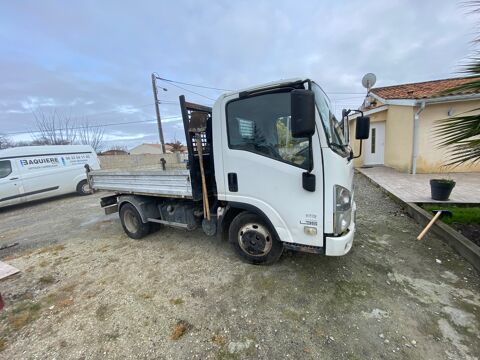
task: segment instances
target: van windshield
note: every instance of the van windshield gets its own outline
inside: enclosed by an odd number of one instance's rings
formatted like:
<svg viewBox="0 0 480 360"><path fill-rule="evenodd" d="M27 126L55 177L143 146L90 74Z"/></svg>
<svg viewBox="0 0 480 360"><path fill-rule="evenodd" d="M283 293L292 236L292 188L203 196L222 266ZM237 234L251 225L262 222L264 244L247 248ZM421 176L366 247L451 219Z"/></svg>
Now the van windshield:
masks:
<svg viewBox="0 0 480 360"><path fill-rule="evenodd" d="M312 83L312 89L315 94L315 101L327 138L329 145L336 150L342 150L342 152L346 152L346 148L348 144L346 137L344 126L342 121L337 120L331 108L330 101L320 86L313 82Z"/></svg>

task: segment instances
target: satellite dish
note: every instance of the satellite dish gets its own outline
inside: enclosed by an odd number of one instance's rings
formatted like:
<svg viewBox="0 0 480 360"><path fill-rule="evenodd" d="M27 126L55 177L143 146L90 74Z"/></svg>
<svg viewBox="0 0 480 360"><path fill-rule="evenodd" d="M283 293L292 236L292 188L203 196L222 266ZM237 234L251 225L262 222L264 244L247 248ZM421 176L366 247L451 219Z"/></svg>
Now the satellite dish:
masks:
<svg viewBox="0 0 480 360"><path fill-rule="evenodd" d="M368 73L364 75L362 79L362 85L368 90L375 85L376 81L376 77L375 74L371 73Z"/></svg>

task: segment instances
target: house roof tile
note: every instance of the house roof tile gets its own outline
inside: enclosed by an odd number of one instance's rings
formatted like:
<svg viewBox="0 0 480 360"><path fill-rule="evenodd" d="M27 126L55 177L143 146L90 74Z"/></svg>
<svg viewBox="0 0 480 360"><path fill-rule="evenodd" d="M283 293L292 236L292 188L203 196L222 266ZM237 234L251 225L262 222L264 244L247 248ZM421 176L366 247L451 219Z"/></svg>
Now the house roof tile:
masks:
<svg viewBox="0 0 480 360"><path fill-rule="evenodd" d="M373 88L369 91L384 99L424 99L438 97L457 95L465 95L477 93L480 93L480 91L476 90L448 91L450 89L477 79L478 82L478 78L474 79L470 77L462 77L460 78L455 78L413 83L382 87Z"/></svg>

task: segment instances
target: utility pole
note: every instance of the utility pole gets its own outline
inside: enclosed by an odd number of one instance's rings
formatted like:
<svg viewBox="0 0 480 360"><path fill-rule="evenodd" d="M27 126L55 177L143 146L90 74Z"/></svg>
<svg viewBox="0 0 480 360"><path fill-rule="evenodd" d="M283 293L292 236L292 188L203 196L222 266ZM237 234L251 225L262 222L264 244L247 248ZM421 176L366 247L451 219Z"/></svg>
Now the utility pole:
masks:
<svg viewBox="0 0 480 360"><path fill-rule="evenodd" d="M160 142L162 149L162 153L165 154L165 146L163 132L161 121L161 117L160 113L158 95L158 90L156 82L157 78L157 75L153 72L151 76L152 80L152 84L154 97L156 114L158 127L159 137Z"/></svg>

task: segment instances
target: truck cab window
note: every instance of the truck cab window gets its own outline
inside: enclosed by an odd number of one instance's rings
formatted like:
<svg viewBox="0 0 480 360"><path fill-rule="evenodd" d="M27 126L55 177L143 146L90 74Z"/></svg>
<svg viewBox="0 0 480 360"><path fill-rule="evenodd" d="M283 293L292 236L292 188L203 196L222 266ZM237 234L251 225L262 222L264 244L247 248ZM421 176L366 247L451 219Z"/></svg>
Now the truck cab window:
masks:
<svg viewBox="0 0 480 360"><path fill-rule="evenodd" d="M242 150L251 152L307 169L309 162L309 142L307 138L293 138L291 134L291 127L290 92L267 94L232 101L227 106L227 122L229 146L232 149Z"/></svg>
<svg viewBox="0 0 480 360"><path fill-rule="evenodd" d="M12 173L12 169L11 164L9 160L3 160L5 161L0 161L0 178L2 178L6 177Z"/></svg>

